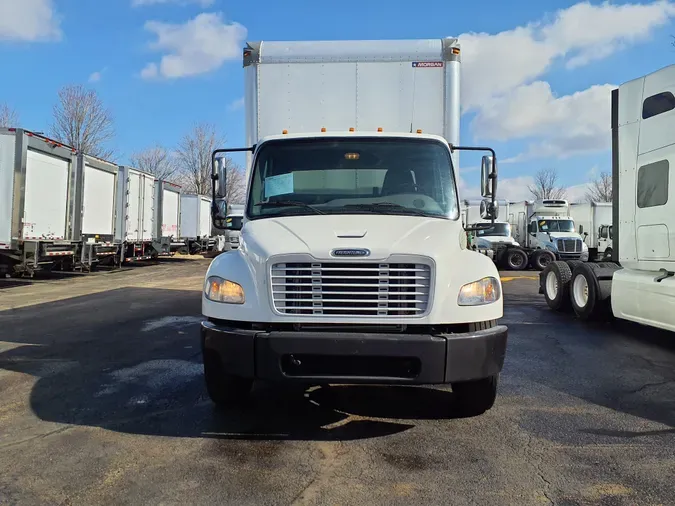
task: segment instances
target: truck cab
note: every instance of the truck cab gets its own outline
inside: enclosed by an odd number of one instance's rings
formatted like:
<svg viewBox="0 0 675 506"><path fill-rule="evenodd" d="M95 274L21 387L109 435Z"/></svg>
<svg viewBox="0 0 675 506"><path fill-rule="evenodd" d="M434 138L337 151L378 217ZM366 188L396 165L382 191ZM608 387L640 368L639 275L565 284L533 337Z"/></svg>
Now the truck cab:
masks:
<svg viewBox="0 0 675 506"><path fill-rule="evenodd" d="M247 123L250 145L243 148L224 148L213 151L214 202L225 197L227 174L216 160L232 151L247 151L247 192L238 249L217 256L207 270L202 297L202 349L207 392L216 405L227 405L245 398L256 379L305 385L350 384L451 384L459 411L474 416L492 408L506 351L507 328L497 323L504 313L501 281L493 261L467 247L467 233L461 221L457 177L457 161L459 150L487 150L481 165L481 193L485 199L483 219L495 220L496 158L491 148L463 147L457 143L459 115L459 44L453 39L420 41L251 42L244 50ZM212 207L214 226L227 228L226 204ZM447 97L442 111L430 96ZM401 80L389 86L389 74ZM412 127L407 112L415 110Z"/></svg>
<svg viewBox="0 0 675 506"><path fill-rule="evenodd" d="M575 229L574 221L569 215L569 205L566 200L552 199L544 199L531 204L529 212L529 220L527 232L528 246L535 249L547 249L555 253L558 259L576 259L584 261L588 261L588 247L584 242L581 236Z"/></svg>

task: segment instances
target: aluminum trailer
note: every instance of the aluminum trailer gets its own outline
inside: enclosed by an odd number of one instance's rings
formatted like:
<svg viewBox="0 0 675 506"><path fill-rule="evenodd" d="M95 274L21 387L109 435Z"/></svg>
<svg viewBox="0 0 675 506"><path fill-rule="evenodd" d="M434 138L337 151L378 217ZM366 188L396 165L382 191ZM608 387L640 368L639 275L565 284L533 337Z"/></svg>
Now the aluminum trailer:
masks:
<svg viewBox="0 0 675 506"><path fill-rule="evenodd" d="M77 243L70 239L70 212L74 191L72 178L76 157L75 150L49 138L24 129L0 128L0 273L32 276L37 270L73 270Z"/></svg>
<svg viewBox="0 0 675 506"><path fill-rule="evenodd" d="M163 180L154 180L154 223L155 227L153 237L152 245L157 256L170 256L180 250L184 250L187 246L186 240L181 239L180 225L181 219L181 193L182 191L180 186Z"/></svg>
<svg viewBox="0 0 675 506"><path fill-rule="evenodd" d="M122 244L121 262L127 262L151 259L157 255L152 245L154 234L154 187L155 179L152 174L127 166L119 166L118 187L116 201L116 215L115 240Z"/></svg>
<svg viewBox="0 0 675 506"><path fill-rule="evenodd" d="M213 250L215 248L216 240L212 233L211 218L211 198L203 195L189 194L181 194L181 208L180 229L181 237L186 243L188 251L192 254L196 254Z"/></svg>
<svg viewBox="0 0 675 506"><path fill-rule="evenodd" d="M580 320L602 320L612 317L675 332L675 215L675 171L675 64L627 82L611 91L612 178L613 192L612 212L613 244L611 261L591 262L554 262L540 274L540 290L551 310L572 311Z"/></svg>
<svg viewBox="0 0 675 506"><path fill-rule="evenodd" d="M121 261L122 241L115 238L116 204L119 170L117 165L87 154L78 153L75 174L75 196L73 200L72 221L72 240L78 243L78 250L76 258L77 265L84 270L90 271L100 265L119 266Z"/></svg>
<svg viewBox="0 0 675 506"><path fill-rule="evenodd" d="M589 253L589 258L594 259L602 258L610 261L612 248L611 238L612 204L608 202L583 202L581 203L571 203L569 213L574 222L578 232L583 238L588 247Z"/></svg>

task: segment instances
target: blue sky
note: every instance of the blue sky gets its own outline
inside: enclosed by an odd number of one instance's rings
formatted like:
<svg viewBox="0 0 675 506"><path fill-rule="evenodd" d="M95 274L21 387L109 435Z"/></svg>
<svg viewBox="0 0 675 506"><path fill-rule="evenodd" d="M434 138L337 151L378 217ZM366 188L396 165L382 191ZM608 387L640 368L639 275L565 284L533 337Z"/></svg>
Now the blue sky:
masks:
<svg viewBox="0 0 675 506"><path fill-rule="evenodd" d="M233 146L243 143L243 110L235 106L243 95L241 47L245 40L369 39L460 37L463 49L463 96L462 142L488 144L499 151L503 197L526 197L525 187L539 167L557 167L563 184L576 196L593 173L609 169L609 91L611 87L669 64L675 59L675 48L671 45L675 4L614 2L526 1L522 0L461 2L428 0L422 4L393 0L342 0L338 2L310 2L306 0L239 2L216 0L6 0L0 2L0 58L5 78L0 81L0 99L18 112L23 127L44 132L48 128L57 91L64 84L81 83L95 88L114 115L116 124L115 148L124 162L130 153L158 143L170 147L197 121L214 122ZM461 173L466 193L474 193L478 174L469 170ZM476 163L467 156L461 160L468 169Z"/></svg>

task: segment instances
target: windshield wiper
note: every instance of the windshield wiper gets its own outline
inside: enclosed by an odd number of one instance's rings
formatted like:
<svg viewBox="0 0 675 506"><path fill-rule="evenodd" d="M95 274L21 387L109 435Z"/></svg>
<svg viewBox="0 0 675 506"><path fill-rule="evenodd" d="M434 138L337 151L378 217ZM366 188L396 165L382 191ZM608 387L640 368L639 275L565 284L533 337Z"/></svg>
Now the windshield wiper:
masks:
<svg viewBox="0 0 675 506"><path fill-rule="evenodd" d="M343 206L346 209L364 210L366 211L381 212L392 211L397 212L401 211L415 215L436 216L435 214L428 213L422 210L408 207L390 202L377 202L379 203L361 204L350 204Z"/></svg>
<svg viewBox="0 0 675 506"><path fill-rule="evenodd" d="M258 206L262 208L269 207L267 208L278 207L283 207L287 206L302 207L310 210L317 214L327 214L322 211L318 209L313 206L300 201L284 200L279 201L262 202L254 204L254 206Z"/></svg>

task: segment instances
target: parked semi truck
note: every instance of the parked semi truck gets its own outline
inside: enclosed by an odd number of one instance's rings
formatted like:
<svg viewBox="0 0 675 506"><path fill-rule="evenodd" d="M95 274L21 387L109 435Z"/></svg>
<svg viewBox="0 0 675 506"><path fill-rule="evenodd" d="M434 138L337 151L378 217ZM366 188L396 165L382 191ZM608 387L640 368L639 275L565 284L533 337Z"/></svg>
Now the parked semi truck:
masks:
<svg viewBox="0 0 675 506"><path fill-rule="evenodd" d="M118 167L114 164L90 155L79 153L76 160L75 181L72 214L72 230L71 239L78 244L75 260L76 265L87 271L93 270L100 265L118 266L121 258L122 242L115 237L116 197L118 186Z"/></svg>
<svg viewBox="0 0 675 506"><path fill-rule="evenodd" d="M211 197L203 195L191 194L181 194L180 199L180 231L181 237L185 244L188 252L192 254L196 254L210 251L214 249L216 241L212 234L211 215Z"/></svg>
<svg viewBox="0 0 675 506"><path fill-rule="evenodd" d="M180 186L164 180L154 179L154 218L153 216L154 228L152 242L153 256L170 256L174 254L178 251L186 249L186 240L181 238L180 224L181 218L181 195L182 191Z"/></svg>
<svg viewBox="0 0 675 506"><path fill-rule="evenodd" d="M511 202L508 221L511 225L514 238L521 246L517 248L511 248L508 252L505 259L507 267L516 270L520 270L530 265L541 272L552 262L558 259L570 259L584 261L588 260L588 247L575 229L574 221L569 214L569 202L563 199L543 199L534 201Z"/></svg>
<svg viewBox="0 0 675 506"><path fill-rule="evenodd" d="M582 203L570 203L570 216L574 221L577 231L583 238L585 244L587 245L590 259L611 259L611 254L612 248L610 234L611 236L612 204L608 202L582 202Z"/></svg>
<svg viewBox="0 0 675 506"><path fill-rule="evenodd" d="M476 415L492 407L506 351L507 328L497 323L503 314L502 288L497 268L489 258L467 248L467 237L461 221L458 188L458 150L488 150L481 173L481 195L487 198L483 218L495 218L496 159L491 148L460 147L460 46L456 39L397 41L256 42L244 48L246 131L247 147L217 150L213 154L214 188L213 223L222 230L227 226L226 174L215 161L219 154L240 150L248 153L248 187L239 248L215 257L206 274L202 302L202 346L206 387L213 402L224 405L246 397L255 379L306 384L348 383L395 384L451 384L459 411Z"/></svg>
<svg viewBox="0 0 675 506"><path fill-rule="evenodd" d="M540 289L550 308L560 311L571 309L582 320L601 319L610 316L675 332L675 204L675 184L670 184L675 156L675 64L628 82L611 91L612 173L613 194L612 213L613 244L611 261L581 263L566 261L555 261L540 274Z"/></svg>
<svg viewBox="0 0 675 506"><path fill-rule="evenodd" d="M74 197L73 173L76 163L76 153L74 149L44 136L27 130L11 128L0 128L0 274L32 276L38 270L73 270L78 246L71 238L71 215L70 200Z"/></svg>

